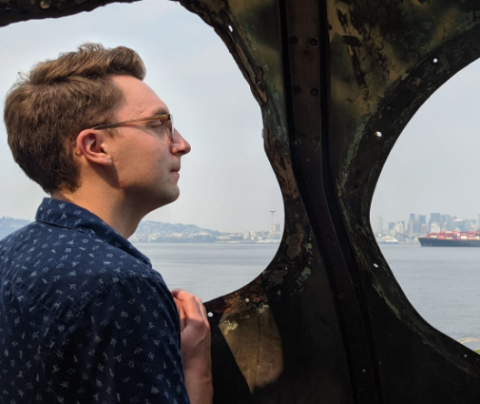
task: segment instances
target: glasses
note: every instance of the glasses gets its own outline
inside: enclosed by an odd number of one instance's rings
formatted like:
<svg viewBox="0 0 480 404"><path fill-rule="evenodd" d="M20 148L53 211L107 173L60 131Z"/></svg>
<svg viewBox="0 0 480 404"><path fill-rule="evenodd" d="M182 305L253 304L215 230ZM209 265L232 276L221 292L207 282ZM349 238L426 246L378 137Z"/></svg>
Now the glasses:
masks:
<svg viewBox="0 0 480 404"><path fill-rule="evenodd" d="M97 125L90 128L96 130L114 128L124 126L135 123L142 122L149 122L160 121L161 125L167 124L167 131L170 141L173 142L174 140L174 123L172 114L157 114L159 115L154 115L150 117L143 118L126 121L119 122L115 123L109 123ZM72 144L72 147L76 146L76 142Z"/></svg>
<svg viewBox="0 0 480 404"><path fill-rule="evenodd" d="M149 122L160 121L162 125L167 124L168 135L172 143L174 139L174 123L172 114L157 114L159 115L154 115L150 117L142 118L133 120L125 121L114 123L109 123L97 125L91 128L95 130L106 129L114 128L140 122Z"/></svg>

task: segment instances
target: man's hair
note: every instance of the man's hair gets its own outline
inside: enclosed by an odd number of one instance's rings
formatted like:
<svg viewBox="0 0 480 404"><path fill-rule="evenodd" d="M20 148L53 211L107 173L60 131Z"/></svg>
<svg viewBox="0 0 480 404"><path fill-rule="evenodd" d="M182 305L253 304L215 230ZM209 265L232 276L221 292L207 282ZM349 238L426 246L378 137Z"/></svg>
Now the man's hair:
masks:
<svg viewBox="0 0 480 404"><path fill-rule="evenodd" d="M111 79L111 75L128 75L143 80L145 73L145 68L142 60L136 52L126 47L107 49L100 44L87 43L79 47L77 51L61 54L57 59L44 61L34 66L28 75L19 74L19 78L7 94L4 112L4 116L8 137L8 142L15 160L29 177L36 182L48 193L61 189L67 189L72 192L79 188L79 171L73 155L75 148L71 146L75 141L78 133L85 129L104 123L113 118L115 111L123 99L123 94Z"/></svg>

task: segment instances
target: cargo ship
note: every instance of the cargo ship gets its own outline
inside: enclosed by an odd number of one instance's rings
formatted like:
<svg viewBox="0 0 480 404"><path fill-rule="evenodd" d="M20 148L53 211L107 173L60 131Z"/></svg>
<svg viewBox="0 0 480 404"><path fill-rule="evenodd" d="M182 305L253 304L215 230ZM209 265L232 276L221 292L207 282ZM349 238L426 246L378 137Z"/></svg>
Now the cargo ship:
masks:
<svg viewBox="0 0 480 404"><path fill-rule="evenodd" d="M475 231L462 232L458 231L445 231L437 233L430 233L423 237L417 237L422 247L480 247L480 230Z"/></svg>

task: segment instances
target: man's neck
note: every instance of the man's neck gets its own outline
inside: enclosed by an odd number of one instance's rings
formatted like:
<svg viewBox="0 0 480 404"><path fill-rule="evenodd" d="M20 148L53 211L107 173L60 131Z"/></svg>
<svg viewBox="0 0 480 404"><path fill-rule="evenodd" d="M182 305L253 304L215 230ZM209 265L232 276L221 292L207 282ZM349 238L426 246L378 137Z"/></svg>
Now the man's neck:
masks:
<svg viewBox="0 0 480 404"><path fill-rule="evenodd" d="M87 192L81 189L75 192L57 191L52 192L51 197L60 200L75 204L91 212L100 218L121 235L126 238L130 237L135 231L140 221L145 214L138 209L134 207L119 194L114 191L96 193L94 192Z"/></svg>

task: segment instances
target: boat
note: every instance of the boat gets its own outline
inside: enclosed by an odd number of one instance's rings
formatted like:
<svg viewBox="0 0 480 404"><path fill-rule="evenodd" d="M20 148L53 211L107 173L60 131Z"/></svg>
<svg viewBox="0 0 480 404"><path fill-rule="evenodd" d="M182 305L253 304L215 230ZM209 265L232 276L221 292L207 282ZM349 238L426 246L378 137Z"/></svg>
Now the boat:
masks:
<svg viewBox="0 0 480 404"><path fill-rule="evenodd" d="M384 237L378 238L377 241L378 244L400 244L399 240L391 236L386 236Z"/></svg>
<svg viewBox="0 0 480 404"><path fill-rule="evenodd" d="M437 233L430 233L423 237L417 237L422 247L480 247L480 230L475 231L462 232L458 231L445 231Z"/></svg>

